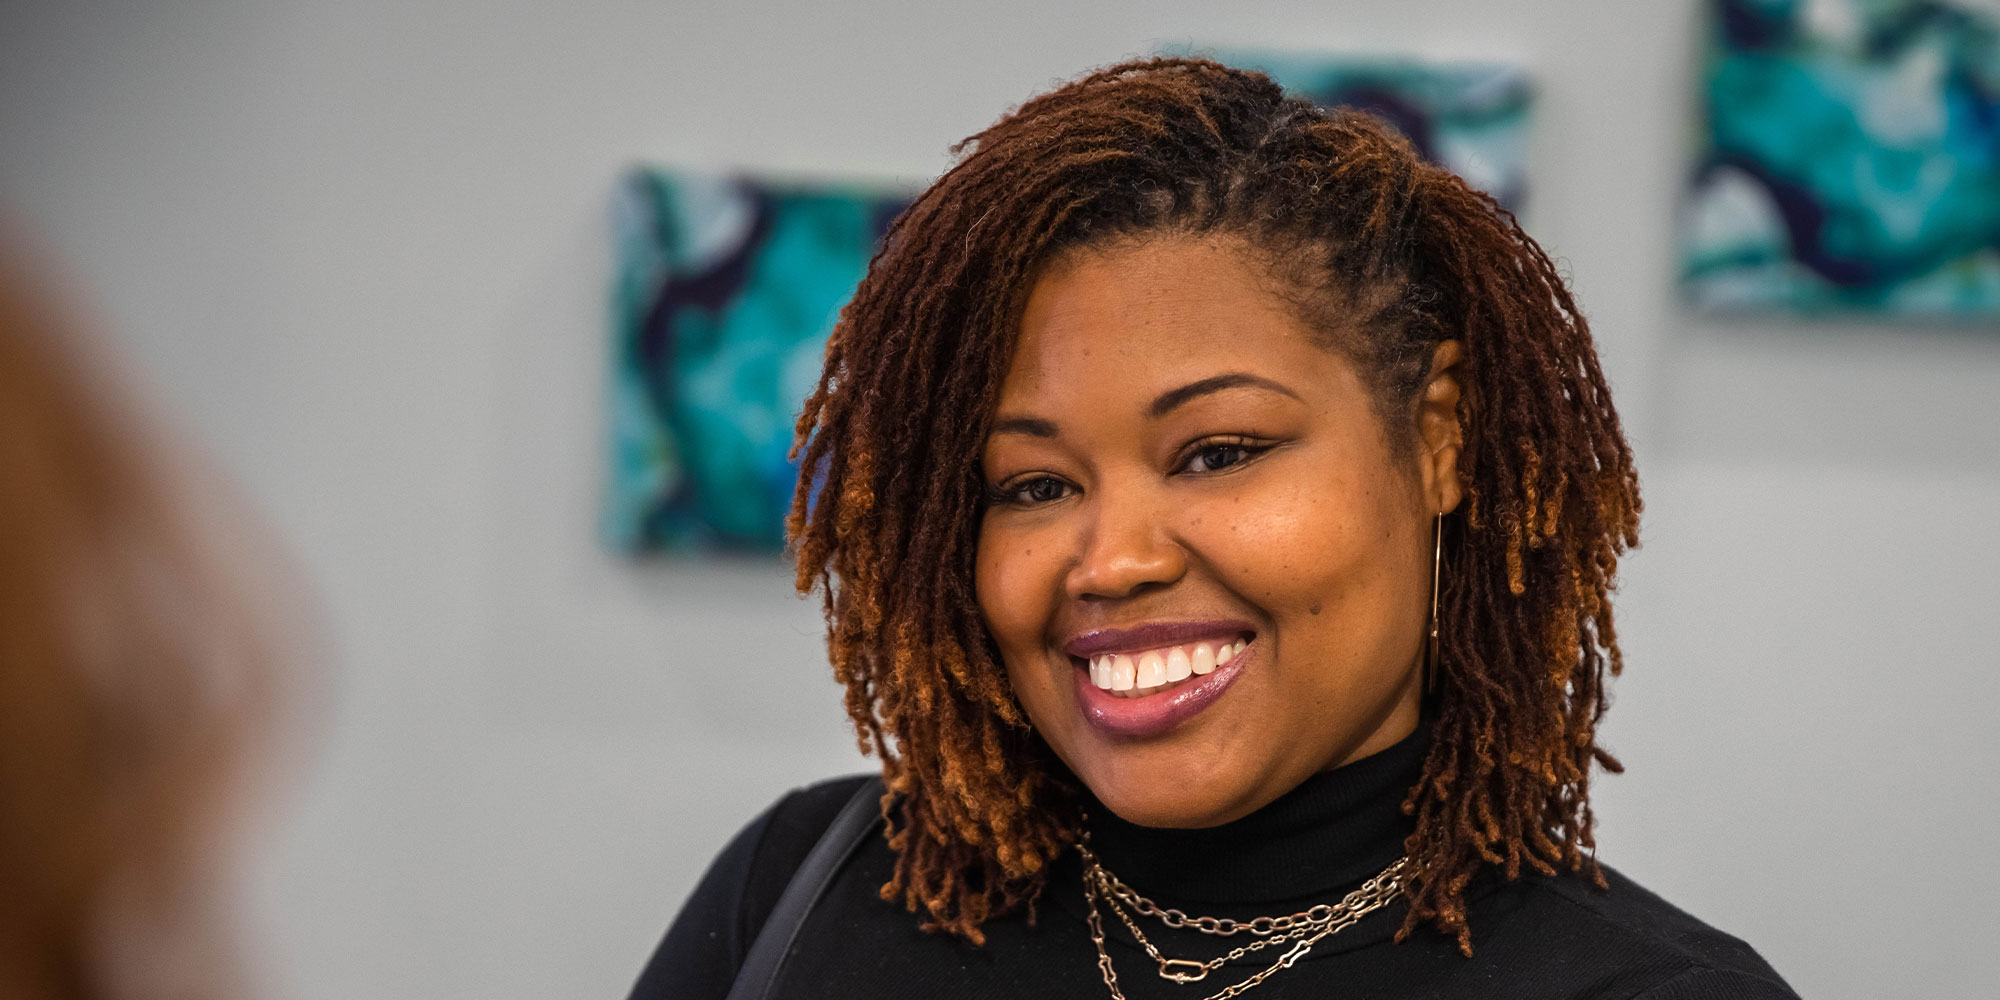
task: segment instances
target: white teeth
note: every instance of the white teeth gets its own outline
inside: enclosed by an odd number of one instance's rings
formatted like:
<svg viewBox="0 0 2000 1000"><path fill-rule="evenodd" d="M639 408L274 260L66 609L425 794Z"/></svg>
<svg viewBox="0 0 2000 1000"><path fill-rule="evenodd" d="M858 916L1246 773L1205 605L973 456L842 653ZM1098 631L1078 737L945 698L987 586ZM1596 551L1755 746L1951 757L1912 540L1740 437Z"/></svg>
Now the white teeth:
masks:
<svg viewBox="0 0 2000 1000"><path fill-rule="evenodd" d="M1214 671L1216 664L1216 655L1213 647L1207 643L1202 643L1197 645L1191 658L1190 668L1194 675L1204 675Z"/></svg>
<svg viewBox="0 0 2000 1000"><path fill-rule="evenodd" d="M1165 661L1157 651L1149 651L1141 656L1138 662L1135 680L1136 687L1142 689L1158 687L1166 683Z"/></svg>
<svg viewBox="0 0 2000 1000"><path fill-rule="evenodd" d="M1226 643L1205 642L1130 653L1105 654L1091 658L1086 665L1090 684L1103 690L1117 692L1137 691L1144 694L1198 675L1204 675L1231 661L1246 648L1247 639Z"/></svg>

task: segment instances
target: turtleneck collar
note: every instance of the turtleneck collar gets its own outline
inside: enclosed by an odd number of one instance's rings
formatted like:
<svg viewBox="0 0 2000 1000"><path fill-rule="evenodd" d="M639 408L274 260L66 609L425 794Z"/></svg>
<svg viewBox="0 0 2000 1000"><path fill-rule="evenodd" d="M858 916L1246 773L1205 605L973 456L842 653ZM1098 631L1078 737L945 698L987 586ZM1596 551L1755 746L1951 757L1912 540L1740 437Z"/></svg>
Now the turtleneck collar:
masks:
<svg viewBox="0 0 2000 1000"><path fill-rule="evenodd" d="M1266 806L1236 821L1206 829L1156 829L1126 822L1093 801L1089 814L1091 843L1102 864L1135 890L1163 901L1223 904L1260 904L1328 894L1353 887L1399 858L1414 821L1403 814L1400 806L1420 774L1429 743L1428 725L1420 724L1410 736L1379 753L1315 775Z"/></svg>

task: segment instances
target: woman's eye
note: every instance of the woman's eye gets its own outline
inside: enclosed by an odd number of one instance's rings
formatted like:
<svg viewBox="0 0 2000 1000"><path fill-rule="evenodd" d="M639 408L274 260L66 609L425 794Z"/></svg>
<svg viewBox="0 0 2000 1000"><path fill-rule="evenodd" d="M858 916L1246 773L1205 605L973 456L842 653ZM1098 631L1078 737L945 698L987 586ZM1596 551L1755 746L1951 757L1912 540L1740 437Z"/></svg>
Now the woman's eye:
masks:
<svg viewBox="0 0 2000 1000"><path fill-rule="evenodd" d="M1069 496L1070 484L1053 477L1041 476L1007 485L996 490L996 500L1022 506L1030 506L1053 502Z"/></svg>
<svg viewBox="0 0 2000 1000"><path fill-rule="evenodd" d="M1216 443L1200 447L1189 457L1184 467L1187 472L1210 472L1236 465L1248 458L1251 450L1245 445L1234 443Z"/></svg>

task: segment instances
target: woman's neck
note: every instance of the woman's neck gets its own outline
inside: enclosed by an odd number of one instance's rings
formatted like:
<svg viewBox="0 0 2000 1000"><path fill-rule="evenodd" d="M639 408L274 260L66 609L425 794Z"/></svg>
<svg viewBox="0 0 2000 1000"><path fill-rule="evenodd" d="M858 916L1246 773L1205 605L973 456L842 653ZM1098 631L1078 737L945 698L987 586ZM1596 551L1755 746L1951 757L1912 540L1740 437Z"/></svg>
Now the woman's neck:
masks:
<svg viewBox="0 0 2000 1000"><path fill-rule="evenodd" d="M1400 857L1414 821L1402 812L1402 804L1421 771L1429 743L1427 728L1420 725L1411 735L1380 752L1311 777L1270 804L1238 820L1206 829L1160 829L1128 823L1093 801L1089 813L1092 847L1103 865L1138 892L1163 901L1221 904L1259 904L1336 894L1354 886Z"/></svg>

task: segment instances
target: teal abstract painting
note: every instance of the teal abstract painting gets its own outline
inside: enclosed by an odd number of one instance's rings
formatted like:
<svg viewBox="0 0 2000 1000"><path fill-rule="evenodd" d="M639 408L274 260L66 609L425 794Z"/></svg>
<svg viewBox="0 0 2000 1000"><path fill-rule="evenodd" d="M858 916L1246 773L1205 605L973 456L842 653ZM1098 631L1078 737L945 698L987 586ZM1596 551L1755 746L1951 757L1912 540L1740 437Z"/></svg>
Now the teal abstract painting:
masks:
<svg viewBox="0 0 2000 1000"><path fill-rule="evenodd" d="M1526 154L1534 87L1524 70L1506 63L1425 61L1398 57L1341 56L1304 53L1224 51L1215 58L1230 65L1266 72L1288 91L1325 107L1348 106L1379 116L1398 129L1426 159L1450 169L1474 187L1494 195L1501 204L1518 211L1526 197Z"/></svg>
<svg viewBox="0 0 2000 1000"><path fill-rule="evenodd" d="M1923 0L1709 0L1701 74L1699 145L1683 226L1681 281L1690 301L1709 310L1984 318L2000 316L2000 51L1994 18L1968 7Z"/></svg>
<svg viewBox="0 0 2000 1000"><path fill-rule="evenodd" d="M622 551L692 550L779 551L798 473L789 455L797 413L819 376L826 338L907 195L886 187L785 182L683 171L641 170L629 174L618 193L615 216L618 270L613 311L613 367L610 391L610 480L601 528L608 544Z"/></svg>

